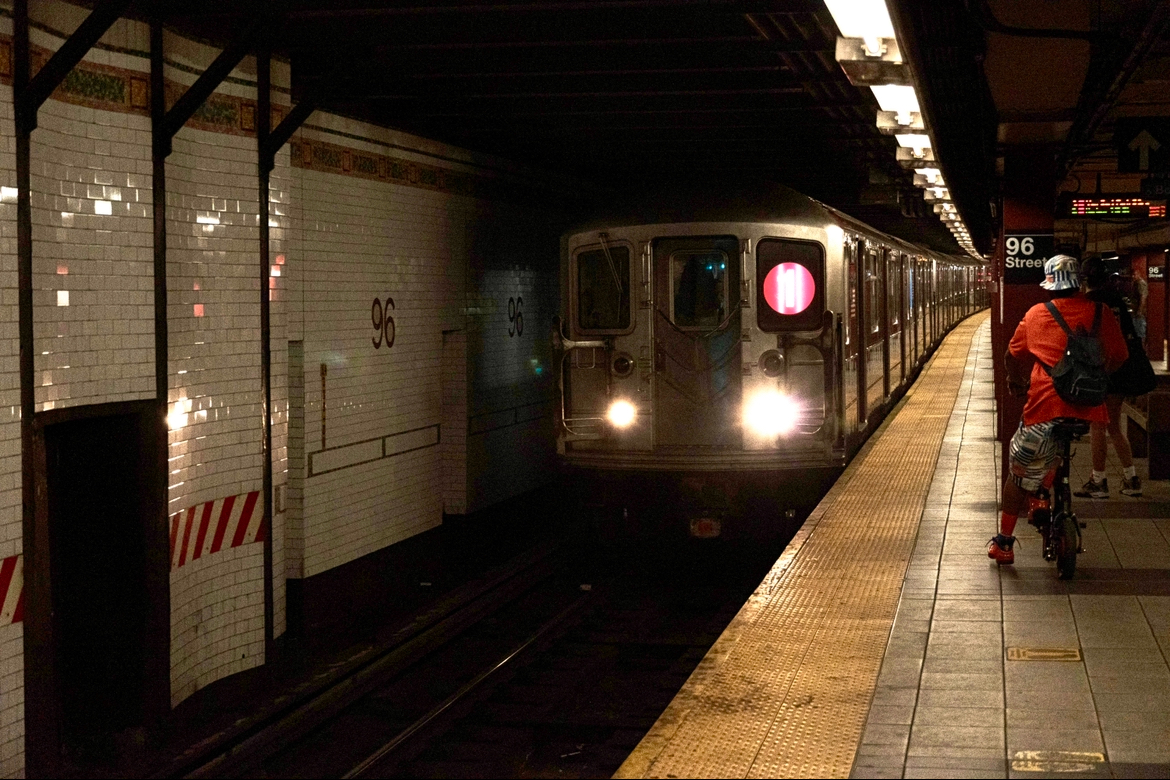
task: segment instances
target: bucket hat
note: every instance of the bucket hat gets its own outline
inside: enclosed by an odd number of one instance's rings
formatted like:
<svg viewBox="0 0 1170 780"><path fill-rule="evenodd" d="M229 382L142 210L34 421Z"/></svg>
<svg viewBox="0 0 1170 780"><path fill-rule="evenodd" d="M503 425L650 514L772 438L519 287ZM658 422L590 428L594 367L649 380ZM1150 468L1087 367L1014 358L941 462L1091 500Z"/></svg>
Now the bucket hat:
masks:
<svg viewBox="0 0 1170 780"><path fill-rule="evenodd" d="M1058 291L1079 288L1080 282L1078 264L1076 259L1068 255L1058 254L1048 259L1044 265L1045 281L1039 285L1048 291Z"/></svg>

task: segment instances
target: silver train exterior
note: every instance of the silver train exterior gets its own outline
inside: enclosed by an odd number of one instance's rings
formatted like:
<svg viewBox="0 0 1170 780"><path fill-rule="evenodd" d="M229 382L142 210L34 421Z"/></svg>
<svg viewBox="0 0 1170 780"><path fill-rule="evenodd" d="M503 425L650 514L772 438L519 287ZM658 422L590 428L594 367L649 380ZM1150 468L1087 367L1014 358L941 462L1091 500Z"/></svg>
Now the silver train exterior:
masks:
<svg viewBox="0 0 1170 780"><path fill-rule="evenodd" d="M947 330L960 319L987 305L983 266L971 259L945 255L892 237L788 188L770 188L765 193L719 199L704 198L582 226L562 236L561 320L553 337L561 369L558 451L566 465L596 473L647 472L695 476L697 472L763 476L774 471L842 467L899 398Z"/></svg>

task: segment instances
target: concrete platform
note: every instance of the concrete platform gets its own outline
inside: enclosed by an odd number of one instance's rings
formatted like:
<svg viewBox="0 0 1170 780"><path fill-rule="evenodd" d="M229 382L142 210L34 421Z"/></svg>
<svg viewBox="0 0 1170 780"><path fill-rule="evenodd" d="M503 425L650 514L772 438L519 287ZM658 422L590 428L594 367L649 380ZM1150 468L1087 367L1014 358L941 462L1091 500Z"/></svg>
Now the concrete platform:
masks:
<svg viewBox="0 0 1170 780"><path fill-rule="evenodd" d="M1119 495L1121 468L1111 447L1108 471L1113 492L1109 500L1074 499L1074 509L1088 525L1075 579L1065 582L1056 578L1053 564L1042 560L1039 535L1021 521L1016 565L999 568L985 556L986 541L995 533L998 515L990 496L999 493L999 445L992 440L994 413L990 336L986 326L978 331L938 464L866 726L852 769L853 777L1031 777L1044 773L1170 777L1170 521L1165 510L1170 500L1170 483L1149 481L1144 460L1136 462L1145 487L1142 499ZM1087 440L1074 453L1072 480L1079 488L1092 470ZM1023 660L1039 649L1066 651L1069 661Z"/></svg>
<svg viewBox="0 0 1170 780"><path fill-rule="evenodd" d="M1075 580L1059 581L1053 564L1042 561L1039 536L1021 522L1016 566L997 568L985 553L998 521L999 445L994 441L993 359L987 320L978 316L955 330L899 410L870 441L616 776L1033 777L1044 774L1170 777L1170 518L1170 485L1146 481L1145 463L1137 461L1146 491L1140 499L1119 496L1120 467L1112 453L1109 471L1115 494L1108 500L1074 500L1074 507L1088 526ZM1089 477L1088 441L1074 455L1073 478L1078 486ZM917 442L934 447L925 472Z"/></svg>

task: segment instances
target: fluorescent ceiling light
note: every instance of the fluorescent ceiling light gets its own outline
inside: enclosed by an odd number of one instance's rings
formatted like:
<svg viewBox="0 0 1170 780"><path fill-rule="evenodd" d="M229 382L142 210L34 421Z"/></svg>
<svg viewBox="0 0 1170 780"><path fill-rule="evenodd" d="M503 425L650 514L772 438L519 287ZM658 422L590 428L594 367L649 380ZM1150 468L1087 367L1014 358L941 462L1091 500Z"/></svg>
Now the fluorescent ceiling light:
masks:
<svg viewBox="0 0 1170 780"><path fill-rule="evenodd" d="M940 180L942 176L940 168L928 167L918 169L917 172L925 176L927 181L933 183Z"/></svg>
<svg viewBox="0 0 1170 780"><path fill-rule="evenodd" d="M932 146L931 141L929 136L924 134L897 134L895 137L900 147L913 149L916 154L921 155L923 149L928 149Z"/></svg>
<svg viewBox="0 0 1170 780"><path fill-rule="evenodd" d="M920 112L919 102L913 87L904 85L887 84L870 87L882 111L890 111L902 115L912 112Z"/></svg>
<svg viewBox="0 0 1170 780"><path fill-rule="evenodd" d="M874 54L880 54L879 38L895 38L893 26L884 0L826 0L826 4L842 36L849 38L860 38L864 40L868 51Z"/></svg>

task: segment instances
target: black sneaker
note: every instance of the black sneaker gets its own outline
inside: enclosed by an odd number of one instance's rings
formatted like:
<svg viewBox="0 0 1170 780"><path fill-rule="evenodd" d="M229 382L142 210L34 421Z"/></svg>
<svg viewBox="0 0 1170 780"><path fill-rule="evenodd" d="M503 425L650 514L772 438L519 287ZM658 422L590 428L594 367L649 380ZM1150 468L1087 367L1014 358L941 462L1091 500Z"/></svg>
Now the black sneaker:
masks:
<svg viewBox="0 0 1170 780"><path fill-rule="evenodd" d="M1120 492L1124 495L1132 497L1140 497L1143 495L1140 477L1136 475L1128 479L1123 478L1123 486Z"/></svg>
<svg viewBox="0 0 1170 780"><path fill-rule="evenodd" d="M1074 492L1074 496L1084 498L1099 498L1103 499L1109 496L1108 482L1107 478L1103 478L1099 483L1092 478L1086 482L1080 491Z"/></svg>

